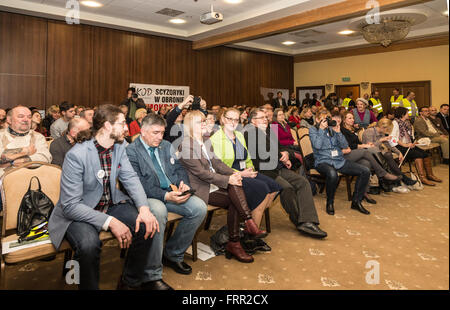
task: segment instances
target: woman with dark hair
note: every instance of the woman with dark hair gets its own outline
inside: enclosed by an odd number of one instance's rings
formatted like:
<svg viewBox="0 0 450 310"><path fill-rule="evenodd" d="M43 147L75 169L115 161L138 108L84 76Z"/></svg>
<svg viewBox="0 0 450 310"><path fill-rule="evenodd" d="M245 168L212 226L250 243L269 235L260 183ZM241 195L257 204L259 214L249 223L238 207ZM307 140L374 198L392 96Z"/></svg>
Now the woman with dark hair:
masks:
<svg viewBox="0 0 450 310"><path fill-rule="evenodd" d="M272 124L275 124L277 127L275 134L276 133L281 145L290 147L291 148L297 150L299 150L298 142L294 140L293 135L292 137L291 129L287 122L286 123L285 115L282 109L280 108L276 108L273 115L273 120Z"/></svg>
<svg viewBox="0 0 450 310"><path fill-rule="evenodd" d="M49 134L45 127L42 125L41 116L40 112L37 110L32 111L31 129L35 131L40 133L46 137L50 136L49 135Z"/></svg>
<svg viewBox="0 0 450 310"><path fill-rule="evenodd" d="M397 149L405 156L405 160L410 159L414 160L418 171L420 180L424 185L435 186L435 184L430 181L439 182L443 182L433 174L432 167L431 158L428 153L416 146L413 127L409 120L409 110L404 107L397 107L394 112L395 118L393 122L393 129L391 134L398 142Z"/></svg>
<svg viewBox="0 0 450 310"><path fill-rule="evenodd" d="M296 128L300 128L301 117L299 115L299 109L296 107L291 107L288 112L288 121L296 124Z"/></svg>

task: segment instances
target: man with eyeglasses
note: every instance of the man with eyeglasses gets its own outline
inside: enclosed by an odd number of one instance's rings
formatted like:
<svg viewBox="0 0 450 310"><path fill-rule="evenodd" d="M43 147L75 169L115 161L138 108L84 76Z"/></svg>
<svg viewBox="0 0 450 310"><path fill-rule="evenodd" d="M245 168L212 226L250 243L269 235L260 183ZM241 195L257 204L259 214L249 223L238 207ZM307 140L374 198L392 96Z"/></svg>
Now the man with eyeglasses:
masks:
<svg viewBox="0 0 450 310"><path fill-rule="evenodd" d="M252 110L250 117L251 124L244 133L249 152L256 170L265 175L275 180L283 189L280 196L282 206L288 214L291 221L296 227L298 231L308 236L316 238L325 238L328 234L319 228L319 221L314 202L310 185L307 179L296 172L292 170L293 165L292 163L296 158L293 150L281 145L276 136L269 126L268 120L262 108Z"/></svg>
<svg viewBox="0 0 450 310"><path fill-rule="evenodd" d="M74 258L79 264L80 278L79 289L94 290L99 289L99 277L101 246L99 235L100 230L110 231L118 241L120 248L128 250L121 278L117 289L153 289L155 284L150 277L150 249L155 233L160 231L158 222L151 212L145 192L136 173L130 163L125 150L124 135L127 126L125 116L118 107L111 105L101 105L96 112L93 121L94 132L92 136L87 135L67 153L62 168L60 198L50 217L48 227L52 243L57 250L65 238L75 252ZM118 179L129 194L127 195L117 188Z"/></svg>

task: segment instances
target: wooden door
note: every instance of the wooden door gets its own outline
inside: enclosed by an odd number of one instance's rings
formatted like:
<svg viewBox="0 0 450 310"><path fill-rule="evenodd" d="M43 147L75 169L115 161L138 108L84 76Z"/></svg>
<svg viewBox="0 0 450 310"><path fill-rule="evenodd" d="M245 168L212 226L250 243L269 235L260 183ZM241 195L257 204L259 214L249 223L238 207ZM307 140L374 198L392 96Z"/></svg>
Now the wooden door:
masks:
<svg viewBox="0 0 450 310"><path fill-rule="evenodd" d="M343 99L346 98L347 94L350 92L354 93L352 98L354 101L358 98L360 97L360 85L358 84L355 85L336 85L335 88L336 93L338 97L339 98Z"/></svg>
<svg viewBox="0 0 450 310"><path fill-rule="evenodd" d="M406 97L408 91L414 92L416 96L415 99L418 107L427 106L431 106L431 85L430 81L413 81L411 82L383 83L376 83L372 84L372 91L378 90L380 94L380 99L382 103L384 112L391 109L390 99L393 94L394 87L400 89L400 94Z"/></svg>

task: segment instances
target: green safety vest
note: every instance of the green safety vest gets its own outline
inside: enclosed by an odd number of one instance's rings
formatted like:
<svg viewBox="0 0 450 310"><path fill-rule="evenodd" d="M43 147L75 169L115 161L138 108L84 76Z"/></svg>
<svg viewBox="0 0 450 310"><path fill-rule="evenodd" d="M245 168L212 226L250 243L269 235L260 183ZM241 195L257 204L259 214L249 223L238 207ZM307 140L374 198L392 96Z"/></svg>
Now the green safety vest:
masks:
<svg viewBox="0 0 450 310"><path fill-rule="evenodd" d="M390 102L392 107L396 107L400 106L400 105L404 98L403 99L403 95L399 95L396 100L394 96L391 96Z"/></svg>
<svg viewBox="0 0 450 310"><path fill-rule="evenodd" d="M411 103L408 99L404 98L402 101L402 106L408 109L409 112L408 113L410 117L414 117L418 116L418 110L417 105L414 99Z"/></svg>
<svg viewBox="0 0 450 310"><path fill-rule="evenodd" d="M342 106L346 108L350 107L349 106L349 104L352 99L350 98L345 98L343 101Z"/></svg>

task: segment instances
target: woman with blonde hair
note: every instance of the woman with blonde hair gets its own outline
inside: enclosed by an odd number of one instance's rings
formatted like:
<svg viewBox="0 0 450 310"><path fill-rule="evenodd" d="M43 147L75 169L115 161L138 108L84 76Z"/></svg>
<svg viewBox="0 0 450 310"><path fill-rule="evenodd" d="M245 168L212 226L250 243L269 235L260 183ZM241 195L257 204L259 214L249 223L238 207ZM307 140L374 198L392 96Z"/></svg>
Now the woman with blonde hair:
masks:
<svg viewBox="0 0 450 310"><path fill-rule="evenodd" d="M304 127L309 128L315 125L315 117L312 111L311 107L304 107L300 115L301 120L300 123L300 127Z"/></svg>
<svg viewBox="0 0 450 310"><path fill-rule="evenodd" d="M136 110L135 115L135 120L130 123L129 128L129 133L131 137L135 136L135 135L140 133L141 129L142 121L147 115L147 110L143 108L139 108L141 109Z"/></svg>
<svg viewBox="0 0 450 310"><path fill-rule="evenodd" d="M59 106L57 105L51 105L47 110L46 116L42 122L42 126L46 129L47 132L50 132L50 127L56 120L60 118L60 113Z"/></svg>
<svg viewBox="0 0 450 310"><path fill-rule="evenodd" d="M196 190L196 195L202 199L207 204L220 207L228 210L227 223L229 236L229 240L226 246L226 257L230 259L233 255L239 261L247 263L253 262L253 257L245 252L240 242L239 227L241 217L245 222L246 229L249 233L258 237L262 237L267 234L259 229L252 217L252 213L248 206L244 191L242 187L242 178L241 174L229 167L216 157L209 140L205 140L204 136L207 130L206 118L203 112L197 111L188 112L184 119L184 136L182 144L180 146L180 161L187 171L192 189Z"/></svg>
<svg viewBox="0 0 450 310"><path fill-rule="evenodd" d="M237 109L229 108L222 114L221 121L223 125L210 139L212 146L217 157L236 172L242 177L242 183L249 208L252 210L252 216L258 228L259 227L264 210L269 207L276 195L282 188L272 179L254 170L254 166L250 157L243 134L236 130L239 120L240 113ZM271 249L260 239L261 248L266 251Z"/></svg>

